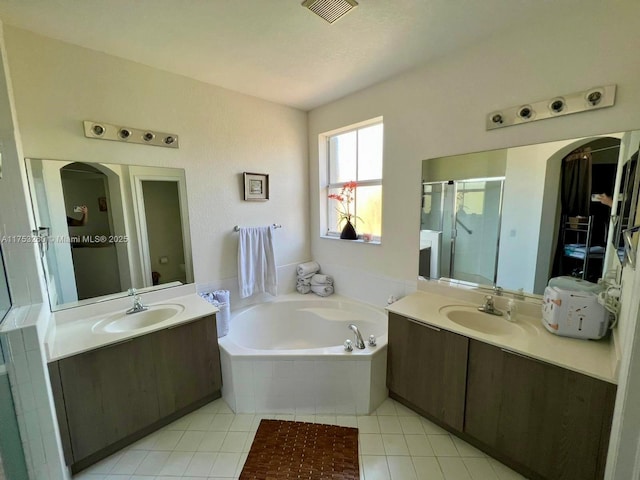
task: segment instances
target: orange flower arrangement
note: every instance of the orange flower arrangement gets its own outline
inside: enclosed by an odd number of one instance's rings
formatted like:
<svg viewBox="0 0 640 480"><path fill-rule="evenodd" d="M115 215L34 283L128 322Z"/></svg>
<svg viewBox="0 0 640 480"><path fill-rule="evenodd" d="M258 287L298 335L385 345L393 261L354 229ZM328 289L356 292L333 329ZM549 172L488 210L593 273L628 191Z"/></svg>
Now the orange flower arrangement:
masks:
<svg viewBox="0 0 640 480"><path fill-rule="evenodd" d="M340 202L341 208L336 208L339 217L338 228L343 221L350 223L353 217L362 220L351 212L351 205L354 201L355 197L355 190L357 187L357 182L351 181L344 184L339 194L329 194L328 198L334 199Z"/></svg>

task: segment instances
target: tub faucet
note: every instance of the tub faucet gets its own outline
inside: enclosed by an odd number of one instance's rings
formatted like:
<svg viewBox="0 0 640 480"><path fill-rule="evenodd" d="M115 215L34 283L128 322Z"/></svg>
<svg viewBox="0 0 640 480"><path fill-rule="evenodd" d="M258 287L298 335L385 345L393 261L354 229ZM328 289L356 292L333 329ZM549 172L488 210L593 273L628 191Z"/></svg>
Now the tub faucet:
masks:
<svg viewBox="0 0 640 480"><path fill-rule="evenodd" d="M143 304L140 296L139 296L134 288L132 288L127 291L129 295L134 297L133 307L125 312L127 314L131 314L138 313L143 311L148 310L148 307Z"/></svg>
<svg viewBox="0 0 640 480"><path fill-rule="evenodd" d="M350 324L349 323L348 328L354 332L355 338L355 346L359 349L365 349L365 343L361 334L359 330L355 324Z"/></svg>

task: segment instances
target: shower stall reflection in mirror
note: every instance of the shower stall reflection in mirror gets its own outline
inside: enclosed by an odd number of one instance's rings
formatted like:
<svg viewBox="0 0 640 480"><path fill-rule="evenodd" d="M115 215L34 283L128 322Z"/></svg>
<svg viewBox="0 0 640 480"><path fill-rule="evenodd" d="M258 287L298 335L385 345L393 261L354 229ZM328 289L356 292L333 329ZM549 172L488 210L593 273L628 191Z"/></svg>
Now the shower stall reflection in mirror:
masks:
<svg viewBox="0 0 640 480"><path fill-rule="evenodd" d="M497 277L498 252L500 236L501 210L505 176L434 182L426 182L422 184L421 245L421 256L429 251L430 261L421 262L419 275L425 278L453 278L481 284L495 284ZM477 251L482 251L484 255L478 255Z"/></svg>
<svg viewBox="0 0 640 480"><path fill-rule="evenodd" d="M184 284L193 282L192 263L184 259L191 259L191 247L185 175L182 170L169 173L162 167L156 171L151 167L130 167L134 215L139 236L139 253L142 260L142 286L148 287L162 283L180 282Z"/></svg>

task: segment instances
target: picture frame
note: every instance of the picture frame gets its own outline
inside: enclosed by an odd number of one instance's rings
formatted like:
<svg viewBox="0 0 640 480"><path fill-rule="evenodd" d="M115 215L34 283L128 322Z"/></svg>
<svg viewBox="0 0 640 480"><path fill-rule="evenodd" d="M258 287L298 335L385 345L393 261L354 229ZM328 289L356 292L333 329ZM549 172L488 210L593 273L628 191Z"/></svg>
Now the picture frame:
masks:
<svg viewBox="0 0 640 480"><path fill-rule="evenodd" d="M243 173L244 183L244 201L265 201L269 200L269 175L267 174L245 172Z"/></svg>

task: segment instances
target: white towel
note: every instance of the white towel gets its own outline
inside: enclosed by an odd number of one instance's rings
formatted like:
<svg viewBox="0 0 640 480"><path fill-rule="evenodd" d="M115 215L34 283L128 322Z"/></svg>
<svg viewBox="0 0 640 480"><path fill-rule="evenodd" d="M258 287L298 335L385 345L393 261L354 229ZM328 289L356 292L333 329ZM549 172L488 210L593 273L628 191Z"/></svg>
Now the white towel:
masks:
<svg viewBox="0 0 640 480"><path fill-rule="evenodd" d="M311 278L298 277L297 281L297 285L310 285L311 283Z"/></svg>
<svg viewBox="0 0 640 480"><path fill-rule="evenodd" d="M316 274L312 276L310 284L313 285L333 285L333 279L331 276L322 274Z"/></svg>
<svg viewBox="0 0 640 480"><path fill-rule="evenodd" d="M277 296L277 275L275 265L275 259L272 236L273 226L266 227L244 227L239 229L238 262L238 276L240 297L245 298L257 293L267 292L273 296Z"/></svg>
<svg viewBox="0 0 640 480"><path fill-rule="evenodd" d="M312 292L322 297L325 297L330 295L334 293L334 289L333 286L329 285L311 285L310 287Z"/></svg>
<svg viewBox="0 0 640 480"><path fill-rule="evenodd" d="M317 273L320 269L320 265L314 261L299 264L297 268L297 272L298 276L305 276L311 273Z"/></svg>
<svg viewBox="0 0 640 480"><path fill-rule="evenodd" d="M296 288L297 291L301 294L306 294L310 293L311 289L311 287L310 285L306 285L298 284Z"/></svg>

